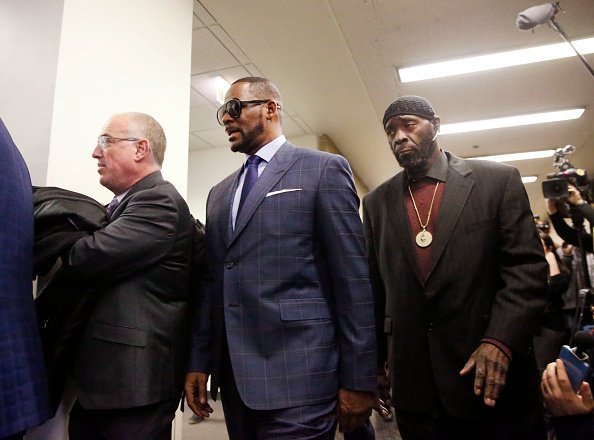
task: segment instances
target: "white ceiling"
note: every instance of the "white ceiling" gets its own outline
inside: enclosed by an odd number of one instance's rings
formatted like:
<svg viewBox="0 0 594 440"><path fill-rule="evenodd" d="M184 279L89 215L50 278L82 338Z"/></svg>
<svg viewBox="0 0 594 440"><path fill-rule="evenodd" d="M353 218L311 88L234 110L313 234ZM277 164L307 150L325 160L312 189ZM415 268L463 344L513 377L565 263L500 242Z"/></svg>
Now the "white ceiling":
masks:
<svg viewBox="0 0 594 440"><path fill-rule="evenodd" d="M290 137L306 134L325 134L329 136L367 186L373 189L400 169L387 146L381 123L384 110L398 96L409 94L421 95L430 100L444 124L584 106L586 110L579 120L441 136L440 146L463 157L557 148L570 143L578 149L569 159L577 166L594 171L594 79L576 57L523 66L405 84L399 83L394 68L494 52L562 42L561 37L545 25L530 31L519 31L515 25L517 13L540 2L525 0L194 0L190 150L228 147L226 136L216 121L216 103L213 79L219 74L230 82L248 75L266 76L275 82L283 93L284 133ZM563 0L561 5L565 12L558 15L557 22L571 39L594 37L594 0ZM526 186L535 212L542 213L543 206L540 184L553 169L552 158L513 162L524 175L538 175L539 181ZM594 65L594 55L585 58Z"/></svg>

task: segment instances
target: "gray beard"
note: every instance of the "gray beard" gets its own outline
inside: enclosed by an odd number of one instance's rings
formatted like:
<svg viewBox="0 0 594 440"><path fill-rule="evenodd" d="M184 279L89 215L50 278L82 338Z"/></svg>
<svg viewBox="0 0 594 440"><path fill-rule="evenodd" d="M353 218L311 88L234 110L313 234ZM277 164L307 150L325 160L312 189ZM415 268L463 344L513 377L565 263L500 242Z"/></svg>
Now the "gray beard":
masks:
<svg viewBox="0 0 594 440"><path fill-rule="evenodd" d="M428 141L428 143L422 144L418 150L412 153L407 154L400 156L396 152L394 154L400 166L405 169L410 170L421 170L426 167L433 152L433 141Z"/></svg>

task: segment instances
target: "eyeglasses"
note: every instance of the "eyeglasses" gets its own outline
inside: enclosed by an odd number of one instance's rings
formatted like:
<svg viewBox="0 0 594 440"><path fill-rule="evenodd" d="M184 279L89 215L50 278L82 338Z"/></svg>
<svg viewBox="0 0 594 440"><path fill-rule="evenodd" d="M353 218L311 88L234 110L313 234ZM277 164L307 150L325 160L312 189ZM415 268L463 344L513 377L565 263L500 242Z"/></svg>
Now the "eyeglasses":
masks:
<svg viewBox="0 0 594 440"><path fill-rule="evenodd" d="M108 146L109 145L119 142L124 141L128 141L133 142L140 141L140 139L136 138L118 138L105 135L103 135L98 137L97 141L97 145L103 150L105 150Z"/></svg>
<svg viewBox="0 0 594 440"><path fill-rule="evenodd" d="M263 100L252 100L242 101L238 99L233 98L222 105L217 111L217 120L220 125L224 125L223 120L225 113L229 114L232 118L237 119L240 115L243 108L249 105L259 105L270 102L275 102L271 99ZM280 104L276 103L278 109L281 109Z"/></svg>

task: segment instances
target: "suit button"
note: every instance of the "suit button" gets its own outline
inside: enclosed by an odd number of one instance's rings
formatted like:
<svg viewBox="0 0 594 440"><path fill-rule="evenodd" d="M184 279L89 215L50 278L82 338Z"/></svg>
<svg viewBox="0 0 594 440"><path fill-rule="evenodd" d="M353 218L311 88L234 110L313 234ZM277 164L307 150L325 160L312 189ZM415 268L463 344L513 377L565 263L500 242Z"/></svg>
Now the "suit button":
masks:
<svg viewBox="0 0 594 440"><path fill-rule="evenodd" d="M432 332L434 328L434 324L433 322L429 322L427 325L427 331L431 332L431 330Z"/></svg>
<svg viewBox="0 0 594 440"><path fill-rule="evenodd" d="M225 265L225 266L227 269L231 269L234 265L233 261L227 261Z"/></svg>

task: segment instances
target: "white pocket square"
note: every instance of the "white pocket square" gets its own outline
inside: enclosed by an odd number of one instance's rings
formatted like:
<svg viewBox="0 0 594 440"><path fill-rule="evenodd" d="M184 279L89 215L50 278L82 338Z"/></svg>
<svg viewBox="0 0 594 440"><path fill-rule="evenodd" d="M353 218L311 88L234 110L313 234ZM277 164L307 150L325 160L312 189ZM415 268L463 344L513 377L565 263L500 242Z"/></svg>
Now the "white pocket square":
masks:
<svg viewBox="0 0 594 440"><path fill-rule="evenodd" d="M300 191L303 189L299 188L294 188L296 189L285 189L276 191L272 191L265 195L267 197L283 193L288 192Z"/></svg>

